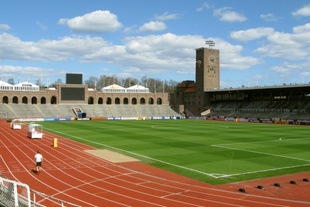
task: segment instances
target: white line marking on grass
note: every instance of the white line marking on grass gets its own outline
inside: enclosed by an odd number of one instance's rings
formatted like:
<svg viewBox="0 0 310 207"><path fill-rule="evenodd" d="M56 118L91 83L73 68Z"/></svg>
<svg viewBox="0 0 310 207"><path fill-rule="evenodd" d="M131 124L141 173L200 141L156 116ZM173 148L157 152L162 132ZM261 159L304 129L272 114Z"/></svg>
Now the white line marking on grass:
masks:
<svg viewBox="0 0 310 207"><path fill-rule="evenodd" d="M310 138L290 138L283 136L285 137L281 137L277 140L282 141L280 140L290 141L301 140L310 139ZM271 142L269 141L261 141L264 142ZM271 141L273 141L272 139Z"/></svg>
<svg viewBox="0 0 310 207"><path fill-rule="evenodd" d="M228 177L231 175L217 173L212 173L211 175L215 176L213 177L215 178Z"/></svg>
<svg viewBox="0 0 310 207"><path fill-rule="evenodd" d="M278 155L269 153L260 152L258 151L248 150L236 148L220 145L211 145L214 147L223 148L232 150L248 152L253 153L266 155L271 156L284 158L289 159L302 161L306 162L310 162L310 160L307 160L299 158L286 156L282 155ZM306 164L302 165L298 165L285 167L277 168L270 168L270 169L247 172L239 173L226 175L222 175L218 174L219 175L215 178L222 178L236 176L248 174L251 174L265 172L279 170L285 169L289 169L299 167L309 166L310 164Z"/></svg>
<svg viewBox="0 0 310 207"><path fill-rule="evenodd" d="M253 153L266 155L271 156L285 158L289 159L302 161L306 162L310 162L310 160L303 159L294 157L292 157L281 155L274 154L261 152L258 151L248 150L236 148L220 145L212 145L210 146L216 147L229 149L234 150L248 152Z"/></svg>
<svg viewBox="0 0 310 207"><path fill-rule="evenodd" d="M178 165L161 160L160 160L150 157L136 153L128 151L114 147L100 143L88 140L89 139L86 139L68 134L58 131L50 129L48 130L52 131L57 132L57 133L62 134L66 136L75 138L81 140L82 140L85 142L87 142L99 145L112 149L116 150L130 154L140 157L141 157L158 162L162 163L179 168L194 172L208 176L215 178L217 178L218 177L213 175L215 174L212 174L197 170L190 168L185 167L180 165Z"/></svg>
<svg viewBox="0 0 310 207"><path fill-rule="evenodd" d="M260 170L248 172L239 173L226 175L219 176L216 178L223 178L235 176L250 174L252 174L264 172L274 171L278 170L289 169L293 168L300 167L310 166L310 164L304 164L304 165L288 166L289 167L273 168L264 170Z"/></svg>

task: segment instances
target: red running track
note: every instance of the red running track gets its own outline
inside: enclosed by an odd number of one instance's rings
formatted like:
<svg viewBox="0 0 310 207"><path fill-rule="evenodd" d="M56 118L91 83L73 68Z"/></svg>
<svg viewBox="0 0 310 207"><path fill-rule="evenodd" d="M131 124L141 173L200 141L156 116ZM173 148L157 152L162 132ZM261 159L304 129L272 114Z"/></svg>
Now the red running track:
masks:
<svg viewBox="0 0 310 207"><path fill-rule="evenodd" d="M23 126L21 130L14 130L10 128L10 124L1 120L0 135L0 170L1 174L10 179L28 184L32 190L39 191L52 197L86 207L98 206L103 207L180 207L201 207L205 206L218 207L234 207L249 206L253 207L306 206L310 206L310 201L304 201L289 199L278 198L274 196L259 195L239 192L236 189L232 190L220 188L163 170L138 162L113 163L85 152L85 150L95 149L95 148L61 137L45 132L43 139L31 139L27 137L27 126ZM34 156L37 150L40 150L44 157L43 166L44 170L39 176L32 171L35 167ZM37 203L46 206L61 206L56 202L38 195L36 197ZM52 146L54 137L58 139L58 148Z"/></svg>

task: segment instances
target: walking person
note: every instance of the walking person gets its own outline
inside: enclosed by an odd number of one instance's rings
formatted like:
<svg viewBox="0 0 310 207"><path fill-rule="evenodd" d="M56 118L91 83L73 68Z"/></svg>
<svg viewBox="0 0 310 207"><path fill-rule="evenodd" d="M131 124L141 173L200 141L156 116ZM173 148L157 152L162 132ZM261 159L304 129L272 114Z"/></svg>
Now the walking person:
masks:
<svg viewBox="0 0 310 207"><path fill-rule="evenodd" d="M36 172L38 175L41 171L42 167L43 157L39 150L38 150L34 157L35 158L36 166Z"/></svg>

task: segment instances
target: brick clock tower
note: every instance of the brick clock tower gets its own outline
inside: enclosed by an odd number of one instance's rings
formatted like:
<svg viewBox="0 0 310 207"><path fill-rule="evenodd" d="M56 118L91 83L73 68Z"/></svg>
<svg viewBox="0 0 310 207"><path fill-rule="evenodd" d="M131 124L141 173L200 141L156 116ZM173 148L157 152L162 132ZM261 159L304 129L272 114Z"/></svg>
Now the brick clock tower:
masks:
<svg viewBox="0 0 310 207"><path fill-rule="evenodd" d="M198 112L200 113L206 110L205 106L209 105L208 101L209 99L205 94L204 92L208 90L220 89L220 63L219 50L212 49L211 47L207 48L200 48L196 49L196 104Z"/></svg>

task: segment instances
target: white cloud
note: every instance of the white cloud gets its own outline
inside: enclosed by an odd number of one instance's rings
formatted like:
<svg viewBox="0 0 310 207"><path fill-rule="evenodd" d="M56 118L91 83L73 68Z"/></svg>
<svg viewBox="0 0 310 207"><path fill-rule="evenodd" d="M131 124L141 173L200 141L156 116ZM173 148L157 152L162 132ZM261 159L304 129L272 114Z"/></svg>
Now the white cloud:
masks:
<svg viewBox="0 0 310 207"><path fill-rule="evenodd" d="M266 21L267 22L274 22L278 20L280 18L273 15L275 14L269 13L267 14L262 14L261 13L260 18Z"/></svg>
<svg viewBox="0 0 310 207"><path fill-rule="evenodd" d="M310 16L310 4L306 5L303 7L297 10L292 13L293 16Z"/></svg>
<svg viewBox="0 0 310 207"><path fill-rule="evenodd" d="M132 25L132 26L125 27L123 30L124 33L128 34L136 32L137 28L137 26L136 25Z"/></svg>
<svg viewBox="0 0 310 207"><path fill-rule="evenodd" d="M106 33L113 32L122 27L122 25L118 20L116 15L111 13L108 11L103 11L99 10L87 14L69 19L64 18L60 19L58 23L64 25L66 25L75 32L92 33Z"/></svg>
<svg viewBox="0 0 310 207"><path fill-rule="evenodd" d="M177 19L179 15L177 14L170 14L167 12L164 13L160 15L155 15L155 19L159 21L163 21Z"/></svg>
<svg viewBox="0 0 310 207"><path fill-rule="evenodd" d="M269 27L261 27L257 28L245 30L243 30L232 32L231 31L230 37L236 40L245 42L251 40L257 39L262 37L271 35L274 33L274 29Z"/></svg>
<svg viewBox="0 0 310 207"><path fill-rule="evenodd" d="M273 71L279 76L288 80L290 80L291 77L298 77L299 81L300 84L300 82L304 83L304 78L305 76L309 76L310 74L308 71L309 70L304 70L305 68L309 68L309 63L308 65L304 63L294 63L286 62L286 61L281 64L273 67L270 69ZM288 83L287 80L286 83ZM301 80L303 81L300 81Z"/></svg>
<svg viewBox="0 0 310 207"><path fill-rule="evenodd" d="M33 82L38 80L41 78L47 78L54 74L55 74L55 70L54 70L50 68L35 67L29 66L22 66L4 65L0 65L1 77L2 78L6 77L8 79L14 77L15 84L16 83L19 81L15 78L22 78L23 82L24 81L28 78L32 78L29 81Z"/></svg>
<svg viewBox="0 0 310 207"><path fill-rule="evenodd" d="M293 28L293 32L297 34L304 34L308 36L309 34L310 36L310 23L308 23L306 24L301 26L297 26Z"/></svg>
<svg viewBox="0 0 310 207"><path fill-rule="evenodd" d="M146 23L138 29L140 30L138 31L145 32L153 32L165 30L167 27L165 23L160 21L151 21L147 23Z"/></svg>
<svg viewBox="0 0 310 207"><path fill-rule="evenodd" d="M41 23L42 22L39 22L35 23L43 30L47 30L47 26Z"/></svg>
<svg viewBox="0 0 310 207"><path fill-rule="evenodd" d="M284 62L283 64L273 67L272 70L279 74L281 74L283 76L288 74L292 72L290 71L292 71L296 70L297 66L295 65L291 65L287 62Z"/></svg>
<svg viewBox="0 0 310 207"><path fill-rule="evenodd" d="M11 28L9 25L5 24L0 24L0 30L10 30Z"/></svg>
<svg viewBox="0 0 310 207"><path fill-rule="evenodd" d="M299 74L303 77L307 77L305 76L310 77L310 71L304 71Z"/></svg>
<svg viewBox="0 0 310 207"><path fill-rule="evenodd" d="M99 37L82 37L76 36L68 37L64 37L58 40L51 40L43 39L36 42L31 42L23 41L16 37L8 34L0 34L0 43L2 47L0 51L0 59L11 60L16 59L21 60L43 62L56 61L69 61L74 59L82 63L112 63L114 66L122 68L138 75L163 74L169 72L179 74L188 74L193 75L195 66L194 62L195 58L195 49L205 46L205 37L198 35L177 35L170 33L159 35L135 36L124 38L124 45L115 45L108 43L103 39ZM220 49L221 53L221 69L228 69L243 70L260 63L259 59L249 56L242 56L241 53L243 49L241 45L233 45L221 39L212 38L216 43L216 49Z"/></svg>
<svg viewBox="0 0 310 207"><path fill-rule="evenodd" d="M204 43L205 39L201 36L188 35L180 36L169 33L161 35L137 36L127 37L124 45L116 45L102 48L102 49L84 57L84 61L92 62L95 61L111 61L115 64L127 68L140 68L136 72L140 75L160 74L168 72L179 73L187 72L187 74L194 74L194 64L195 52L194 48L202 47Z"/></svg>
<svg viewBox="0 0 310 207"><path fill-rule="evenodd" d="M4 65L0 65L0 68L1 72L5 72L9 73L10 72L14 72L12 73L17 72L24 71L23 74L27 74L29 75L40 72L41 70L42 72L42 68L38 67L30 67L32 66L26 67L18 66ZM52 71L52 69L48 69L46 68L43 70Z"/></svg>
<svg viewBox="0 0 310 207"><path fill-rule="evenodd" d="M71 37L66 37L62 38L59 40L42 40L38 41L35 45L45 53L43 58L48 58L45 56L49 56L48 60L52 59L53 60L59 61L73 58L77 56L83 56L83 55L97 50L97 49L107 45L108 43L100 37L86 37L75 36Z"/></svg>
<svg viewBox="0 0 310 207"><path fill-rule="evenodd" d="M0 55L0 59L22 60L33 61L40 61L44 62L53 61L62 61L91 52L95 51L100 48L107 44L102 38L98 37L65 37L61 39L57 40L49 40L43 39L36 42L23 41L16 37L5 33L0 35L0 42L1 46Z"/></svg>
<svg viewBox="0 0 310 207"><path fill-rule="evenodd" d="M124 46L118 45L103 48L95 52L84 57L84 61L90 62L97 61L111 61L115 64L122 65L126 67L134 67L139 68L143 71L147 71L150 73L154 73L175 72L179 74L194 74L194 69L195 49L204 46L205 38L201 36L189 35L184 35L180 36L169 33L161 35L135 36L126 38ZM221 39L212 38L216 43L216 48L221 50L221 68L225 69L244 70L260 63L260 59L250 56L242 56L241 53L243 49L242 46L237 45L233 45Z"/></svg>
<svg viewBox="0 0 310 207"><path fill-rule="evenodd" d="M256 51L260 53L264 56L274 57L289 60L299 60L303 59L306 60L310 56L310 52L308 48L310 47L310 23L304 25L295 27L293 29L293 33L275 32L269 36L268 36L266 44L263 46L258 48Z"/></svg>
<svg viewBox="0 0 310 207"><path fill-rule="evenodd" d="M198 12L200 12L206 9L210 9L211 7L209 4L205 3L204 4L200 6L200 7L195 10Z"/></svg>
<svg viewBox="0 0 310 207"><path fill-rule="evenodd" d="M224 7L222 8L221 8L214 10L213 14L214 16L219 18L221 20L219 21L230 22L243 22L247 20L247 18L242 14L236 12L231 9L233 8L228 7Z"/></svg>
<svg viewBox="0 0 310 207"><path fill-rule="evenodd" d="M216 43L216 49L217 47L220 51L221 64L221 68L227 69L240 70L244 70L252 67L261 63L261 61L257 58L250 56L242 56L241 53L243 49L243 47L239 45L232 45L232 44L220 39L213 38L213 39Z"/></svg>

